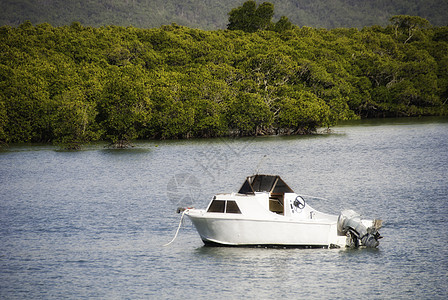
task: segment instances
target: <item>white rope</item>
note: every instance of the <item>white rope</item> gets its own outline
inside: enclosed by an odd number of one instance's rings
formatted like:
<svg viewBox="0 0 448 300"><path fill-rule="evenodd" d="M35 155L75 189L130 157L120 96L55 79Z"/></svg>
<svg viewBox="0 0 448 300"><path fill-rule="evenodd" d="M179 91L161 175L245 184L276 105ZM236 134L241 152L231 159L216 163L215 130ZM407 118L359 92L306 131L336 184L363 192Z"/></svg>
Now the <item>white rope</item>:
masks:
<svg viewBox="0 0 448 300"><path fill-rule="evenodd" d="M183 211L181 217L177 230L173 239L168 243L163 245L163 247L167 246L174 242L174 241L177 237L179 231L182 225L182 223L184 215L184 214L189 210L187 209Z"/></svg>

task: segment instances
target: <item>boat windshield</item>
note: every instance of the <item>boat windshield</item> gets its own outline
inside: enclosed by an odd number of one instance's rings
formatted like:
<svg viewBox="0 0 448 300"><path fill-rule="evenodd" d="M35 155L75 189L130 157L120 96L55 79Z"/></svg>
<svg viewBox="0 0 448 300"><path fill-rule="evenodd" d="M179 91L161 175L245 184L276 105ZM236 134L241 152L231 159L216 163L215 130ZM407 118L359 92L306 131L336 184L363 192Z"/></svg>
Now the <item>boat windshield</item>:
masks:
<svg viewBox="0 0 448 300"><path fill-rule="evenodd" d="M252 194L256 192L267 192L279 194L289 193L293 193L293 191L279 176L275 175L261 175L257 174L246 178L246 179L239 191L240 194Z"/></svg>

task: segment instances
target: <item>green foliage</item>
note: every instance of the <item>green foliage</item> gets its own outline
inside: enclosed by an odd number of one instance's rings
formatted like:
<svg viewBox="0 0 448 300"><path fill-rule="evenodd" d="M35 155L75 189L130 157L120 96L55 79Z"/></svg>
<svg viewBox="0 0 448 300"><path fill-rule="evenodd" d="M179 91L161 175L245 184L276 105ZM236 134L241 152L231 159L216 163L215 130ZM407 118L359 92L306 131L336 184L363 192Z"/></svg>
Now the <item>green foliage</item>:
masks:
<svg viewBox="0 0 448 300"><path fill-rule="evenodd" d="M233 134L240 135L256 135L264 130L264 128L269 127L272 123L272 113L269 108L269 107L263 100L259 94L245 92L241 92L229 103L229 107L227 113L228 124Z"/></svg>
<svg viewBox="0 0 448 300"><path fill-rule="evenodd" d="M112 26L94 28L75 23L69 26L55 27L45 23L34 26L29 21L15 28L7 26L0 27L0 143L29 142L52 142L65 148L77 149L83 144L97 140L106 140L116 147L128 145L134 139L162 139L224 136L228 135L299 134L315 132L317 128L330 126L343 119L366 117L444 115L448 114L448 49L447 28L426 26L424 20L409 18L415 23L395 23L408 19L400 17L387 27L375 26L360 30L339 28L331 30L289 26L287 20L283 18L284 28L276 29L282 19L268 29L249 33L239 30L206 31L174 25L152 29ZM409 29L413 25L412 35L409 39Z"/></svg>
<svg viewBox="0 0 448 300"><path fill-rule="evenodd" d="M330 120L331 116L331 111L329 106L321 99L314 94L308 91L299 91L289 97L282 98L279 104L280 106L278 118L278 127L282 130L294 134L309 134L315 132L316 128L322 126L328 126L332 125Z"/></svg>
<svg viewBox="0 0 448 300"><path fill-rule="evenodd" d="M151 102L149 98L150 91L142 77L142 69L138 66L127 66L120 69L112 68L110 76L104 84L103 92L99 101L99 112L98 119L102 128L105 130L105 138L110 142L113 147L122 148L127 146L130 141L138 137L140 132L146 128L151 118Z"/></svg>
<svg viewBox="0 0 448 300"><path fill-rule="evenodd" d="M265 2L257 7L256 2L251 0L245 2L242 6L232 9L229 13L229 23L227 27L230 30L242 30L248 32L254 32L258 30L262 30L267 29L270 25L272 17L274 13L274 6L270 3Z"/></svg>
<svg viewBox="0 0 448 300"><path fill-rule="evenodd" d="M293 25L286 16L282 16L279 20L279 21L275 23L274 27L274 31L278 32L282 32L293 29Z"/></svg>
<svg viewBox="0 0 448 300"><path fill-rule="evenodd" d="M53 134L54 132L54 143L55 143L66 149L75 150L80 149L82 145L98 138L99 133L94 127L95 118L97 114L95 108L92 104L85 100L85 96L80 89L76 90L70 90L62 94L55 98L56 106L54 117Z"/></svg>
<svg viewBox="0 0 448 300"><path fill-rule="evenodd" d="M229 13L229 24L227 25L227 29L232 30L241 30L247 32L255 32L259 30L273 30L279 32L281 32L292 29L292 24L286 16L282 16L278 22L274 24L271 19L274 15L274 5L269 2L264 2L257 7L256 2L251 0L245 2L242 6L232 9Z"/></svg>
<svg viewBox="0 0 448 300"><path fill-rule="evenodd" d="M390 18L390 22L391 22L395 29L395 34L397 37L400 30L406 37L403 43L407 43L414 35L417 30L429 27L429 23L426 19L416 16L401 15L397 15Z"/></svg>
<svg viewBox="0 0 448 300"><path fill-rule="evenodd" d="M7 113L5 105L3 101L0 101L0 146L1 148L1 144L6 142L6 137L5 129L7 125L8 120L7 119Z"/></svg>

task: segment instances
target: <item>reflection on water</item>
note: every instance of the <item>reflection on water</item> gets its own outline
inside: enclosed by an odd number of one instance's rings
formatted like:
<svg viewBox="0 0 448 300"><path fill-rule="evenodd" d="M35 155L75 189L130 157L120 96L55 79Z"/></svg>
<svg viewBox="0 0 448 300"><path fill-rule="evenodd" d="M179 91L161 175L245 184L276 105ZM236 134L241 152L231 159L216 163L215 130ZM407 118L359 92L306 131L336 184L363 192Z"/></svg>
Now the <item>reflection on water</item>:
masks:
<svg viewBox="0 0 448 300"><path fill-rule="evenodd" d="M385 118L354 120L340 121L338 125L339 127L342 126L379 126L398 125L396 126L405 125L412 125L410 126L419 125L432 125L443 124L448 123L448 117L404 117L402 118Z"/></svg>
<svg viewBox="0 0 448 300"><path fill-rule="evenodd" d="M59 151L57 147L45 145L13 145L0 151L0 299L21 298L156 298L160 299L199 298L297 299L301 298L340 299L368 298L393 299L447 299L448 248L443 246L448 234L443 229L448 220L448 122L446 118L355 121L334 127L332 134L303 137L272 137L229 139L137 142L133 149L107 150L102 143L88 145L82 152ZM215 193L236 191L246 176L253 174L257 168L262 173L279 174L297 193L322 197L306 199L315 209L336 214L347 208L356 210L366 217L384 219L380 249L303 249L204 247L190 221L186 220L176 240L168 247L161 246L172 240L181 216L175 213L178 203L186 199L199 208L204 208Z"/></svg>

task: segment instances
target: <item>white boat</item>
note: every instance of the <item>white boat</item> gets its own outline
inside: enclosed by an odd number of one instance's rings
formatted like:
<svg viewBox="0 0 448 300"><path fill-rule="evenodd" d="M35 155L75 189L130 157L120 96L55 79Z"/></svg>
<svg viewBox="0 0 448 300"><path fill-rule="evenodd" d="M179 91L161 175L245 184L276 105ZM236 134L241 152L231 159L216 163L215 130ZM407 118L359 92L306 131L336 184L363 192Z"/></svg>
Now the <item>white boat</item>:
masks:
<svg viewBox="0 0 448 300"><path fill-rule="evenodd" d="M191 219L201 238L206 245L232 246L268 246L320 248L359 247L377 247L381 237L378 231L381 226L381 220L364 220L355 212L351 210L344 211L338 215L333 215L320 212L314 209L306 202L304 197L297 194L277 175L261 175L257 174L246 178L238 193L218 194L214 196L205 210L192 208L187 209L183 212Z"/></svg>

